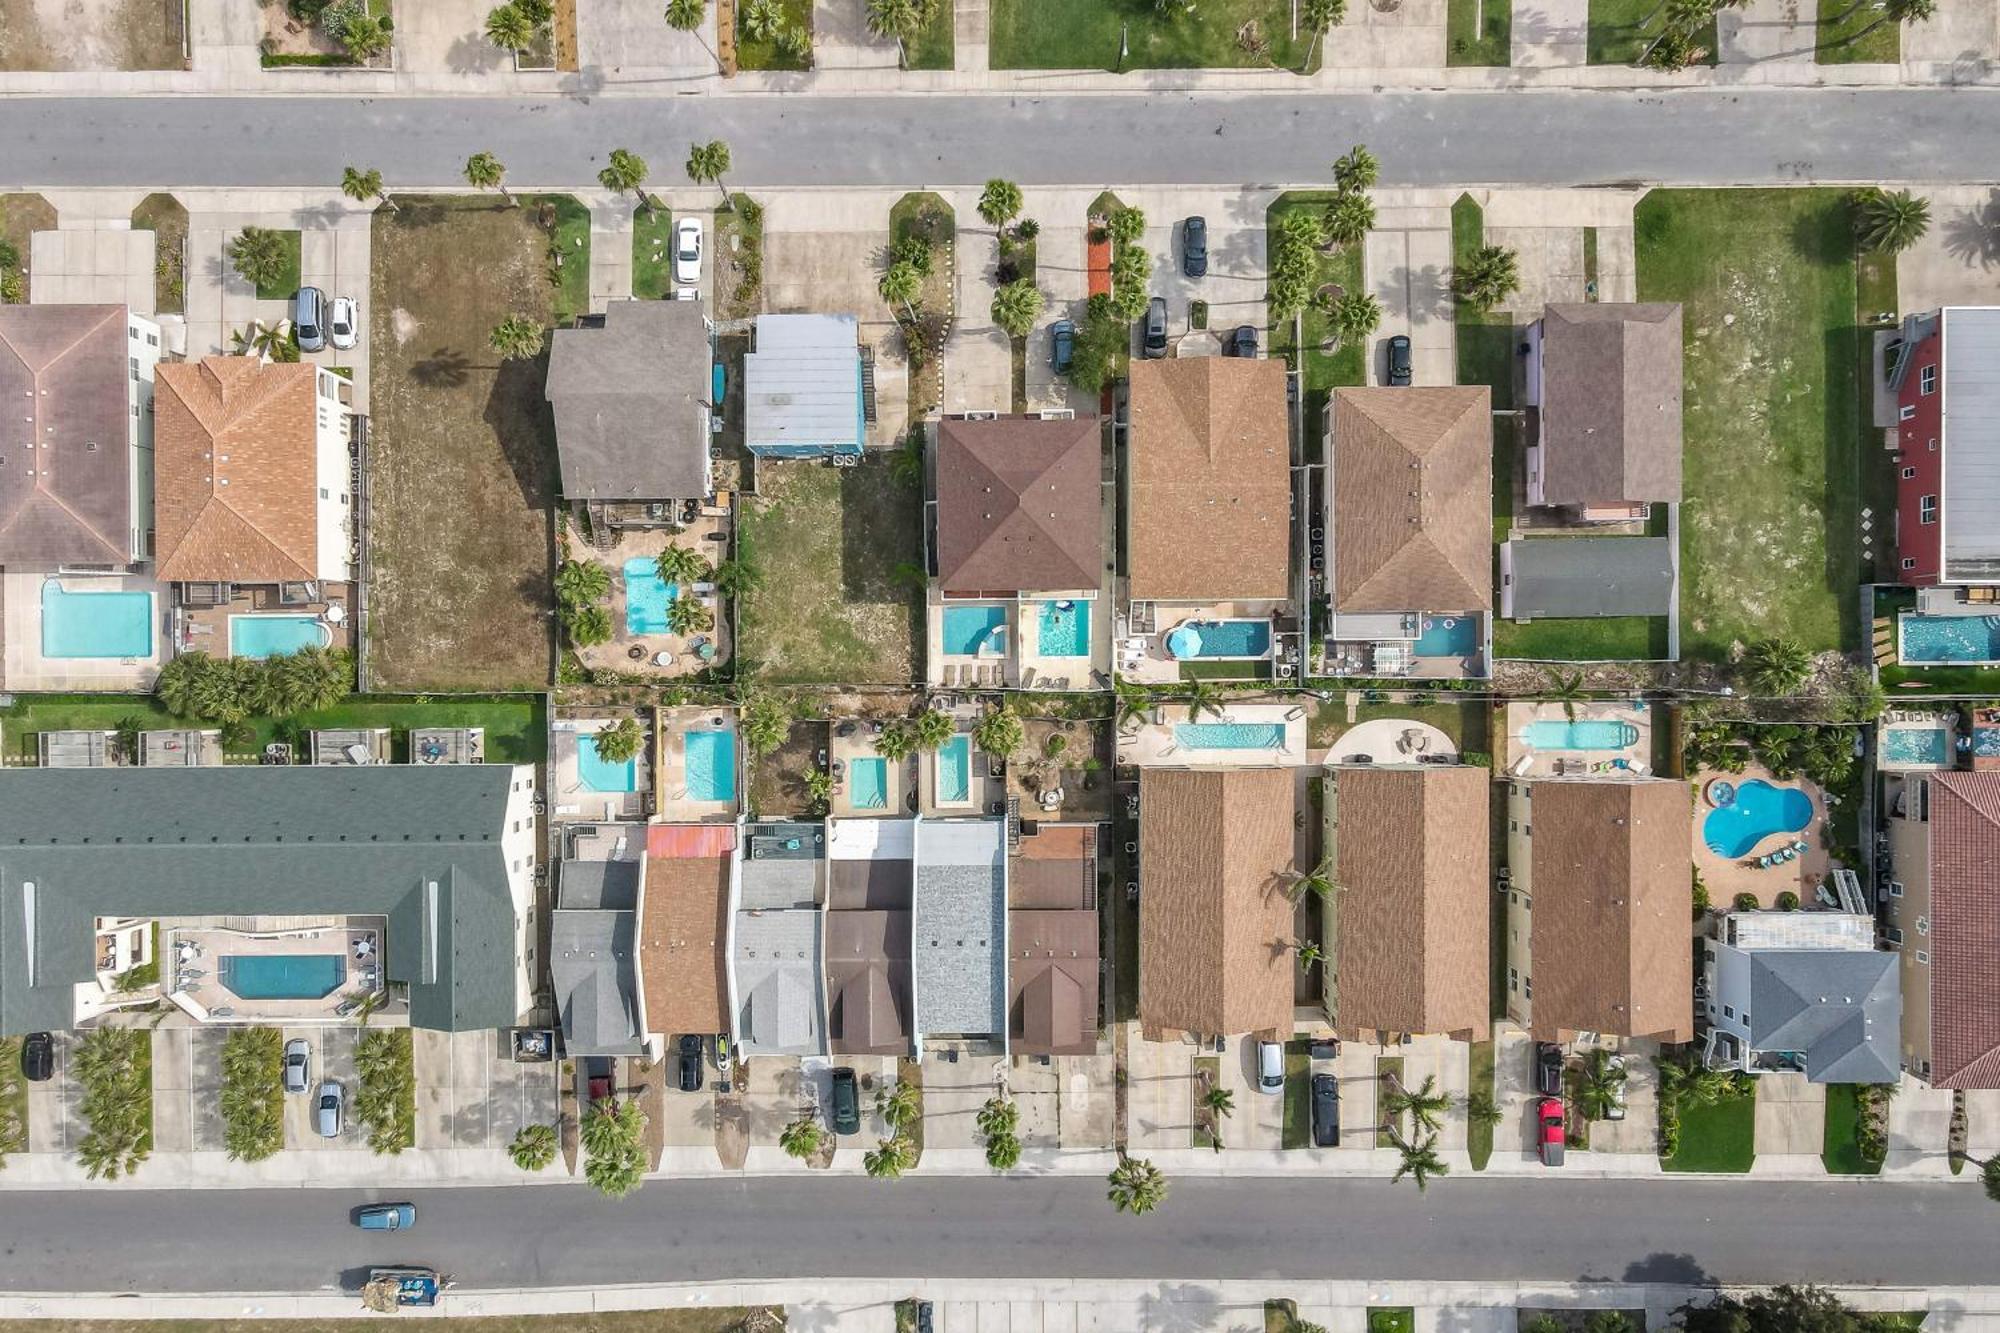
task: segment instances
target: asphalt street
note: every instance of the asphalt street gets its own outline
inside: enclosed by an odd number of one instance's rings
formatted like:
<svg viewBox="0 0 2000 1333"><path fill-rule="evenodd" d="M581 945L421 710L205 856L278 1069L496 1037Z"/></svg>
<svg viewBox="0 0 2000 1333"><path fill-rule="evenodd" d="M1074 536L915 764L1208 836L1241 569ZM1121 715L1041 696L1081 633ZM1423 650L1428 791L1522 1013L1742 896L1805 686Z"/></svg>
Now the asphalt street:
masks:
<svg viewBox="0 0 2000 1333"><path fill-rule="evenodd" d="M345 164L377 167L391 189L461 185L462 162L475 150L496 152L520 188L589 185L611 148L627 147L650 159L656 186L679 180L688 142L721 137L733 146L735 186L967 186L1001 175L1028 185L1183 184L1295 184L1325 179L1332 157L1361 141L1380 157L1384 185L1869 182L1904 177L1971 182L2000 179L2000 90L1747 89L1639 93L1528 89L1491 93L938 95L861 97L790 95L671 96L591 95L544 99L291 97L20 97L0 101L0 186L334 187Z"/></svg>
<svg viewBox="0 0 2000 1333"><path fill-rule="evenodd" d="M0 1202L0 1290L19 1292L304 1292L354 1285L370 1263L431 1263L469 1288L609 1285L711 1278L1063 1277L1203 1280L1289 1278L1772 1283L1779 1281L1932 1286L1991 1282L1996 1211L1971 1176L1953 1183L1797 1183L1739 1180L1578 1181L1447 1178L1421 1194L1406 1182L1275 1178L1179 1179L1161 1211L1139 1219L1112 1212L1100 1178L870 1180L866 1178L653 1180L625 1201L608 1201L579 1186L417 1190L418 1225L400 1237L356 1231L349 1212L368 1198L329 1190L8 1192Z"/></svg>

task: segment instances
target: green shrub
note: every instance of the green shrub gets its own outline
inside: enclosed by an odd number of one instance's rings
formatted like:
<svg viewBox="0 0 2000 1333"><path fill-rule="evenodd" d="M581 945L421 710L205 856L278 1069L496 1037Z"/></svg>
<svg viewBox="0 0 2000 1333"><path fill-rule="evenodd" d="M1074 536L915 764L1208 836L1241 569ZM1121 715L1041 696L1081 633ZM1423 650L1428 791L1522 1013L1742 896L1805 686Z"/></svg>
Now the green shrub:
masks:
<svg viewBox="0 0 2000 1333"><path fill-rule="evenodd" d="M256 1163L277 1153L284 1145L283 1108L283 1036L277 1028L255 1027L235 1030L226 1035L221 1053L222 1079L220 1106L225 1128L225 1146L229 1159Z"/></svg>

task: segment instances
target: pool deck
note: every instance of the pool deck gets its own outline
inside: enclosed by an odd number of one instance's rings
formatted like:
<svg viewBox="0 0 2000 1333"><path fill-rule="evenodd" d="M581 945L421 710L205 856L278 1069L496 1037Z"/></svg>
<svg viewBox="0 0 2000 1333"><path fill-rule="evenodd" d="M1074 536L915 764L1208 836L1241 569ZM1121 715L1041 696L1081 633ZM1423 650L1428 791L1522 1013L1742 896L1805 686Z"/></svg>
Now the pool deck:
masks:
<svg viewBox="0 0 2000 1333"><path fill-rule="evenodd" d="M1652 756L1652 710L1633 703L1603 702L1580 702L1574 705L1572 720L1561 703L1512 702L1507 705L1504 736L1497 739L1495 758L1496 774L1519 777L1580 776L1596 772L1627 772L1637 775L1647 775ZM1537 722L1570 722L1609 721L1629 723L1638 731L1635 742L1619 750L1539 750L1525 740L1528 725ZM1610 761L1619 759L1626 761L1622 770Z"/></svg>
<svg viewBox="0 0 2000 1333"><path fill-rule="evenodd" d="M1379 718L1361 723L1341 734L1327 753L1326 762L1330 764L1364 762L1386 765L1414 763L1420 755L1457 756L1457 744L1440 728L1415 720Z"/></svg>
<svg viewBox="0 0 2000 1333"><path fill-rule="evenodd" d="M642 744L636 769L636 790L628 793L604 793L585 788L580 775L578 741L582 735L592 735L618 719L609 715L558 719L550 723L551 814L557 822L640 822L650 817L652 805L654 747Z"/></svg>
<svg viewBox="0 0 2000 1333"><path fill-rule="evenodd" d="M1952 768L1956 765L1958 731L1956 711L1892 709L1883 713L1877 724L1876 751L1878 772L1933 771ZM1888 748L1889 737L1896 732L1936 731L1942 729L1945 734L1944 754L1940 762L1900 760L1891 757Z"/></svg>
<svg viewBox="0 0 2000 1333"><path fill-rule="evenodd" d="M1741 774L1727 774L1707 768L1690 777L1694 798L1694 813L1691 825L1691 857L1708 890L1711 906L1717 912L1729 910L1738 894L1751 893L1765 909L1775 907L1778 894L1787 890L1798 894L1802 904L1809 906L1814 902L1814 890L1830 873L1831 859L1825 832L1827 826L1825 796L1821 788L1805 778L1779 779L1766 767L1753 760ZM1814 815L1804 828L1795 832L1768 835L1741 858L1727 858L1709 849L1704 838L1704 822L1712 807L1705 794L1709 782L1717 777L1738 785L1760 778L1773 786L1801 788L1813 799ZM1756 857L1801 839L1809 846L1796 860L1761 870L1755 865Z"/></svg>
<svg viewBox="0 0 2000 1333"><path fill-rule="evenodd" d="M352 1022L335 1013L343 1001L383 987L382 959L386 948L385 923L379 918L326 918L308 923L245 921L231 925L169 926L163 933L162 981L172 987L170 999L197 1021L233 1023L268 1021L296 1024ZM324 997L311 999L248 999L236 995L220 983L218 959L223 956L334 955L346 960L344 982Z"/></svg>
<svg viewBox="0 0 2000 1333"><path fill-rule="evenodd" d="M600 549L572 535L571 556L603 565L612 581L606 606L614 633L609 641L577 652L586 669L668 680L689 677L728 663L733 651L726 609L710 583L698 586L709 590L698 594L716 619L712 629L687 636L665 633L634 636L628 632L624 564L630 558L656 559L668 544L690 548L700 553L713 566L727 557L729 543L711 538L731 531L730 509L709 505L692 526L680 531L621 530L614 544ZM691 645L704 638L717 650L710 661L699 659ZM662 665L654 660L663 652L670 659ZM631 654L634 648L641 650L636 660Z"/></svg>
<svg viewBox="0 0 2000 1333"><path fill-rule="evenodd" d="M990 757L971 740L970 731L977 719L970 714L960 719L960 735L967 736L968 762L967 798L961 801L944 802L938 794L939 752L921 751L916 755L920 813L928 817L957 817L991 814L996 802L1004 809L1006 783L1004 775L994 776Z"/></svg>
<svg viewBox="0 0 2000 1333"><path fill-rule="evenodd" d="M41 654L42 585L50 576L47 572L6 572L0 578L0 679L0 688L20 691L149 692L169 651L171 590L139 575L62 577L63 587L79 591L114 592L151 592L154 596L153 653L143 658L46 659Z"/></svg>
<svg viewBox="0 0 2000 1333"><path fill-rule="evenodd" d="M1189 722L1187 704L1163 700L1136 727L1129 722L1118 737L1117 762L1122 765L1181 767L1204 766L1251 767L1315 766L1324 762L1325 750L1307 750L1309 710L1300 704L1237 703L1225 705L1220 715L1205 714L1198 720L1205 724L1277 724L1284 728L1284 744L1278 749L1188 749L1178 745L1174 727Z"/></svg>
<svg viewBox="0 0 2000 1333"><path fill-rule="evenodd" d="M1114 647L1118 677L1148 685L1178 683L1181 679L1181 662L1166 651L1166 636L1179 625L1192 620L1254 619L1270 622L1274 612L1286 611L1291 603L1280 601L1224 601L1207 604L1158 604L1155 609L1155 630L1143 634L1129 631L1124 611L1118 614L1118 637ZM1239 659L1249 666L1250 659ZM1216 661L1230 659L1198 659Z"/></svg>
<svg viewBox="0 0 2000 1333"><path fill-rule="evenodd" d="M330 648L351 650L354 646L354 585L346 582L326 582L319 584L319 600L307 603L280 603L278 585L244 585L237 588L228 604L210 607L174 607L171 616L176 652L201 651L216 657L230 657L230 621L232 616L253 615L307 616L319 619L328 631ZM330 607L342 608L336 614L339 624L327 623L325 618Z"/></svg>
<svg viewBox="0 0 2000 1333"><path fill-rule="evenodd" d="M854 804L851 772L857 760L880 757L874 746L874 739L882 724L876 721L854 720L851 724L844 722L833 725L830 743L830 761L841 776L836 778L829 809L830 816L868 818L905 817L917 809L918 777L918 759L914 756L899 762L889 761L887 768L888 803L882 808L864 808ZM853 728L847 736L838 733L849 724Z"/></svg>
<svg viewBox="0 0 2000 1333"><path fill-rule="evenodd" d="M721 706L686 706L655 710L656 762L661 784L656 821L676 823L725 823L734 821L745 786L745 772L736 730L735 709ZM729 736L735 764L734 798L724 801L707 801L690 798L687 785L686 740L690 731L721 732Z"/></svg>
<svg viewBox="0 0 2000 1333"><path fill-rule="evenodd" d="M1092 690L1106 688L1111 663L1113 606L1105 595L1091 597L1072 591L1021 594L1017 597L942 600L933 581L926 605L926 682L944 688L1017 688L1035 690ZM1003 651L970 655L944 652L943 615L950 606L1004 605L1007 625ZM1086 607L1090 618L1088 656L1060 657L1043 655L1040 645L1041 602L1073 600Z"/></svg>

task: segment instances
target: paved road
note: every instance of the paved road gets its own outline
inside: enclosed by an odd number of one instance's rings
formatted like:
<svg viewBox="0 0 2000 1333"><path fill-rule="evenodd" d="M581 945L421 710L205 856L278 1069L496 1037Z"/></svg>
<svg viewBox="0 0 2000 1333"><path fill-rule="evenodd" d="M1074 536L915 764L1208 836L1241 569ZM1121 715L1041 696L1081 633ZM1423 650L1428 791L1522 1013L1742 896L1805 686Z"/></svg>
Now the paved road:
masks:
<svg viewBox="0 0 2000 1333"><path fill-rule="evenodd" d="M1930 1286L1991 1282L1994 1209L1973 1179L1945 1184L1722 1182L1447 1179L1422 1196L1406 1183L1291 1179L1191 1179L1174 1182L1162 1212L1138 1219L1113 1215L1096 1178L656 1181L615 1204L578 1187L429 1190L408 1194L421 1212L417 1229L402 1238L362 1234L346 1224L359 1196L319 1190L195 1192L119 1189L0 1197L0 1291L313 1291L376 1262L425 1262L452 1273L468 1288L639 1283L705 1276L734 1278L954 1276L1248 1279L1257 1277L1379 1279L1817 1282Z"/></svg>
<svg viewBox="0 0 2000 1333"><path fill-rule="evenodd" d="M1656 183L1723 184L1871 181L1909 171L1962 182L2000 179L2000 90L1750 90L1637 93L1562 90L1416 94L1148 95L817 97L600 97L539 100L318 97L7 99L0 142L0 182L8 186L333 186L347 163L378 167L392 188L457 184L464 158L476 149L497 152L519 186L568 187L591 183L609 148L624 146L649 158L658 182L677 181L689 141L721 136L735 148L734 185L973 185L997 174L1035 185L1300 183L1324 178L1330 157L1350 143L1365 142L1380 156L1387 185Z"/></svg>

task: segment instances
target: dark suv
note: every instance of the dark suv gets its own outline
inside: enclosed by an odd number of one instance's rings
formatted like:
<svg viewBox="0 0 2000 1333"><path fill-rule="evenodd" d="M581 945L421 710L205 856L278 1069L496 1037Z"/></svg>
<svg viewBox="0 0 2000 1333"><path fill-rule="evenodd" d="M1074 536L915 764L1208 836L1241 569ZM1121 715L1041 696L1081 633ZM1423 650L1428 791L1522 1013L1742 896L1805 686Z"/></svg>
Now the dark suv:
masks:
<svg viewBox="0 0 2000 1333"><path fill-rule="evenodd" d="M680 1091L690 1093L699 1091L703 1084L703 1040L699 1035L687 1034L680 1038L678 1047L677 1080Z"/></svg>
<svg viewBox="0 0 2000 1333"><path fill-rule="evenodd" d="M1199 216L1191 216L1184 221L1182 229L1183 237L1183 274L1190 279L1199 279L1205 276L1208 268L1208 253L1205 218Z"/></svg>
<svg viewBox="0 0 2000 1333"><path fill-rule="evenodd" d="M1555 1043L1541 1042L1535 1045L1535 1072L1536 1092L1544 1096L1559 1097L1563 1093L1564 1054L1561 1047Z"/></svg>
<svg viewBox="0 0 2000 1333"><path fill-rule="evenodd" d="M1387 371L1386 382L1389 386L1400 387L1409 386L1412 382L1412 363L1410 338L1398 333L1387 340Z"/></svg>
<svg viewBox="0 0 2000 1333"><path fill-rule="evenodd" d="M1339 1095L1337 1078L1329 1073L1314 1074L1311 1080L1311 1122L1314 1146L1325 1148L1339 1146Z"/></svg>
<svg viewBox="0 0 2000 1333"><path fill-rule="evenodd" d="M1168 331L1167 306L1164 298L1155 296L1150 300L1144 320L1142 344L1142 355L1149 360L1166 356L1168 345Z"/></svg>
<svg viewBox="0 0 2000 1333"><path fill-rule="evenodd" d="M859 1101L855 1071L849 1067L837 1067L832 1071L831 1122L836 1134L856 1134L860 1128Z"/></svg>

